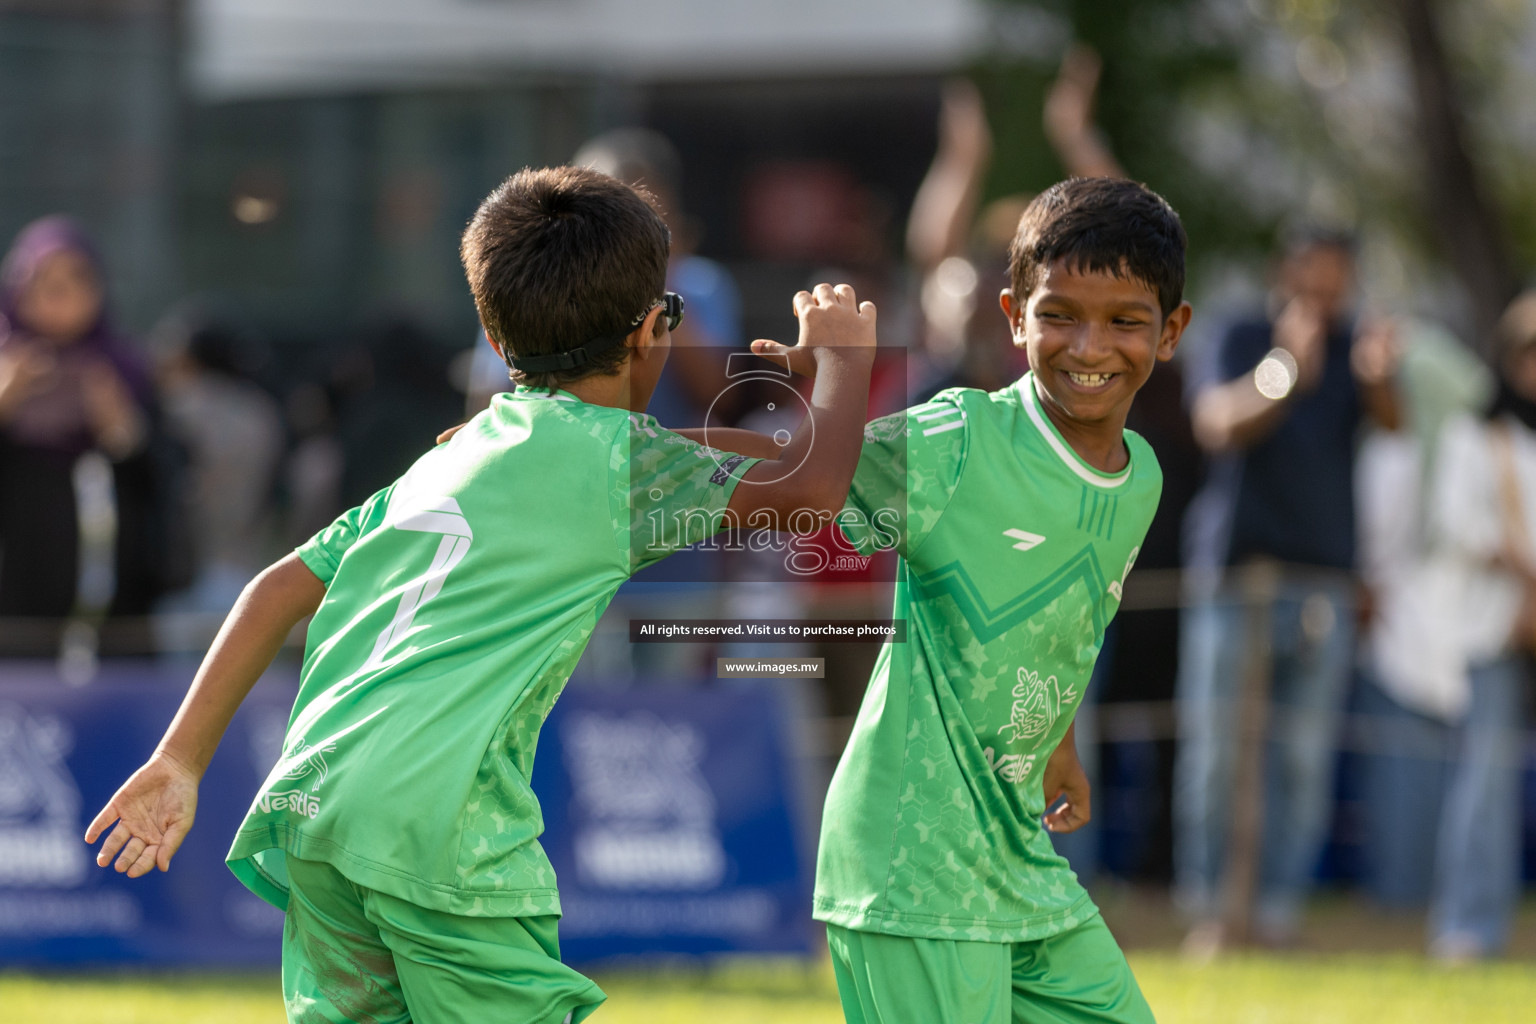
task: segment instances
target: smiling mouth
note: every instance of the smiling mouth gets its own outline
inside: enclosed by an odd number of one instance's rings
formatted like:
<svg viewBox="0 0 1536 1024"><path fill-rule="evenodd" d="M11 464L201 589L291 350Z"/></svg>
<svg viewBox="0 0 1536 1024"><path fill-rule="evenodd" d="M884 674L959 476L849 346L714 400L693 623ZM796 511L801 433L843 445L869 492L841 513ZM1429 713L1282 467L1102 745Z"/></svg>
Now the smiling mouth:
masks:
<svg viewBox="0 0 1536 1024"><path fill-rule="evenodd" d="M1101 387L1107 384L1118 375L1113 373L1079 373L1071 371L1063 371L1072 382L1082 387L1093 388Z"/></svg>

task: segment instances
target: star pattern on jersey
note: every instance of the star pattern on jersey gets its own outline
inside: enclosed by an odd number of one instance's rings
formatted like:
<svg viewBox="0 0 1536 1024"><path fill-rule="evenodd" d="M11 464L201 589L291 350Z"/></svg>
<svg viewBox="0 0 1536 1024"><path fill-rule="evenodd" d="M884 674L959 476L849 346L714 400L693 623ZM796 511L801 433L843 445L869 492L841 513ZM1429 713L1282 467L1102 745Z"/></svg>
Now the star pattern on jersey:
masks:
<svg viewBox="0 0 1536 1024"><path fill-rule="evenodd" d="M913 686L913 704L906 732L907 757L897 812L885 892L901 895L895 905L881 907L882 920L921 924L924 933L982 941L1016 941L1020 926L1003 923L1010 919L1030 918L1030 927L1045 935L1085 920L1097 911L1075 882L1034 883L1002 870L995 843L1023 842L1041 864L1056 859L1049 837L1037 823L1045 805L1039 785L1046 747L1065 727L1060 720L1072 714L1081 696L1081 685L1052 673L994 662L983 645L965 644L966 680L953 680L960 707L942 702L941 692L925 686ZM1102 589L1079 577L1016 626L1035 638L1060 637L1060 643L1073 645L1071 660L1085 679L1097 654L1097 637L1082 634L1092 621L1081 606ZM1031 727L1032 737L1011 741L1010 717L1017 687L1051 707L1047 728ZM977 766L964 771L959 764L969 750ZM994 788L974 789L976 780L994 778ZM992 831L1000 817L1021 823ZM984 733L999 738L983 747L977 737ZM1016 828L1020 839L1000 838Z"/></svg>
<svg viewBox="0 0 1536 1024"><path fill-rule="evenodd" d="M495 901L477 896L469 915L532 916L561 913L553 869L536 839L542 820L537 800L525 781L532 772L532 756L541 726L582 651L582 645L569 638L558 645L544 672L530 685L521 703L538 713L515 714L509 719L504 742L492 742L481 762L464 811L455 886L462 890L495 893Z"/></svg>
<svg viewBox="0 0 1536 1024"><path fill-rule="evenodd" d="M906 699L891 703L905 719L879 768L900 775L883 784L887 799L873 815L851 814L849 830L822 839L826 884L818 877L817 917L847 927L899 934L995 942L1029 941L1077 926L1098 912L1056 852L1039 819L1045 811L1040 781L1050 750L1060 741L1077 707L1117 602L1109 584L1146 527L1159 481L1155 466L1112 499L1085 497L1077 524L1079 480L1053 484L1044 477L1060 469L1060 458L1046 449L1033 425L1018 415L1024 430L1010 434L1006 396L965 391L935 400L967 409L967 427L923 437L914 429L884 447L886 462L869 466L868 449L854 484L861 502L889 492L893 478L905 487L907 541L904 590L898 589L897 606L922 641L922 652L887 678L887 686L902 686ZM1051 539L1026 553L997 550L985 558L968 554L981 537L1025 545L1026 537L1007 535L1004 528ZM1009 474L1016 458L1025 465L1029 490L1019 502L1004 501L993 474ZM1008 520L991 524L970 504L960 526L943 517L962 508L950 499L992 500ZM1014 718L1015 687L1031 675L1039 689ZM1151 459L1144 443L1132 438L1138 459ZM910 460L903 477L891 472L903 455ZM846 801L828 812L851 812L855 805ZM966 464L982 476L961 475Z"/></svg>

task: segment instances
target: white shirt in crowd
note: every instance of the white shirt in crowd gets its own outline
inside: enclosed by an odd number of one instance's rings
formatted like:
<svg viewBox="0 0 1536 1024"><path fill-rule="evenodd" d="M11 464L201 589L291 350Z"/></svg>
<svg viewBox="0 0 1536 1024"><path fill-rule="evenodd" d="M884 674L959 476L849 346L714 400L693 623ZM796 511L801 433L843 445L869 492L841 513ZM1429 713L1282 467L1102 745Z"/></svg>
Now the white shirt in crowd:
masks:
<svg viewBox="0 0 1536 1024"><path fill-rule="evenodd" d="M1500 491L1500 471L1487 421L1464 413L1446 421L1427 477L1423 446L1413 433L1373 433L1364 443L1357 464L1357 494L1362 572L1376 599L1376 614L1365 642L1365 655L1382 687L1404 707L1451 722L1464 716L1470 695L1466 667L1506 654L1521 601L1519 581L1492 564L1504 546L1504 503ZM1527 531L1536 534L1536 435L1517 423L1512 426L1512 448Z"/></svg>

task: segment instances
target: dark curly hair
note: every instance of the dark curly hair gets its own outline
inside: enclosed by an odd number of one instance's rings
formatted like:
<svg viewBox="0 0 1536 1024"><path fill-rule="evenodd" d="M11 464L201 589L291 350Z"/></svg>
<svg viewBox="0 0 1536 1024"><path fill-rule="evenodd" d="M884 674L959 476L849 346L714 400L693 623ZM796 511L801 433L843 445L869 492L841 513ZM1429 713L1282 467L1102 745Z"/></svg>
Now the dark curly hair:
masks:
<svg viewBox="0 0 1536 1024"><path fill-rule="evenodd" d="M663 295L670 244L668 231L648 194L591 169L563 166L519 171L493 190L472 216L461 241L461 258L480 319L489 336L511 357L549 355L575 349L596 338L628 334L633 320ZM628 356L624 345L599 352L577 369L513 375L520 383L550 389L592 375L617 373Z"/></svg>

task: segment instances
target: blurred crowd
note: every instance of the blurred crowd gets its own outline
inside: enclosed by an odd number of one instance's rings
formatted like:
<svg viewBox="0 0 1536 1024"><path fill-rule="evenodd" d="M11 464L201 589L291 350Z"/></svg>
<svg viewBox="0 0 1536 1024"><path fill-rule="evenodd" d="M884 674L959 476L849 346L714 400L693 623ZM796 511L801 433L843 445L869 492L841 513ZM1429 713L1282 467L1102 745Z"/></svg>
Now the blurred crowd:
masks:
<svg viewBox="0 0 1536 1024"><path fill-rule="evenodd" d="M1164 466L1164 501L1136 565L1145 579L1182 573L1165 600L1130 601L1108 638L1078 735L1102 788L1134 799L1097 801L1101 823L1062 842L1077 869L1172 880L1197 944L1222 941L1235 857L1252 862L1253 934L1276 945L1291 941L1335 817L1337 751L1362 749L1360 821L1368 888L1387 905L1429 904L1431 950L1449 960L1498 954L1520 894L1525 706L1536 619L1536 292L1513 303L1494 338L1456 339L1443 326L1377 306L1357 289L1355 238L1332 225L1296 225L1279 240L1263 303L1206 331L1206 341L1156 372L1130 415ZM282 369L261 337L217 304L190 302L168 312L144 340L122 335L111 316L111 271L78 223L57 215L27 225L0 264L0 652L12 656L195 653L257 569L402 473L440 431L483 408L509 384L506 368L482 337L454 363L408 315L376 314L309 366ZM992 140L978 91L957 82L942 97L938 152L907 217L903 254L880 204L855 202L805 221L794 182L764 185L758 229L823 261L813 279L849 280L880 308L883 359L874 378L871 416L895 411L951 386L1002 388L1028 369L995 304L1024 195L982 202ZM888 613L890 563L824 565L808 573L747 546L738 552L682 552L622 588L574 678L575 685L712 685L714 655L824 656L826 679L782 682L835 756L868 679L870 645L631 644L629 618L878 618ZM740 287L726 267L701 254L678 152L658 133L636 127L603 134L572 157L652 191L673 232L669 288L684 295L688 311L651 411L667 426L743 426L769 433L796 421L791 383L729 359L744 350ZM1043 109L1047 136L1071 174L1125 175L1092 119L1097 57L1072 50ZM1173 706L1177 726L1138 744L1094 741L1094 723L1113 706ZM1268 744L1252 760L1254 708ZM1110 833L1122 813L1140 829Z"/></svg>

